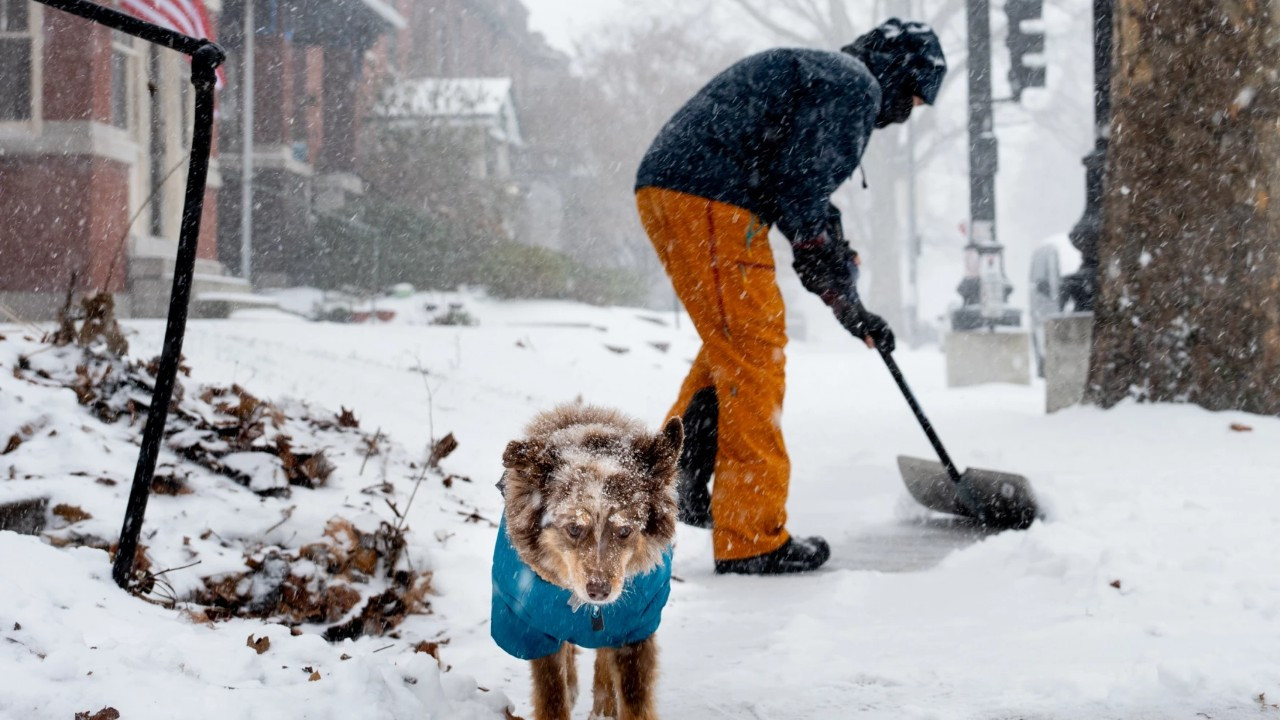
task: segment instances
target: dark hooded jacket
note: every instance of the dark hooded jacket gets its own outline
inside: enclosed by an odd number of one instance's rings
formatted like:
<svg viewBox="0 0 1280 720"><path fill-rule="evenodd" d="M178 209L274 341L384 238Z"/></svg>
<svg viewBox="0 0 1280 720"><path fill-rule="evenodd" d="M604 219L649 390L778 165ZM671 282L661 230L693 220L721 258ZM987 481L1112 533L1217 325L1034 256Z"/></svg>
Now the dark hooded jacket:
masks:
<svg viewBox="0 0 1280 720"><path fill-rule="evenodd" d="M818 235L827 225L829 197L857 168L875 123L881 102L881 87L863 63L846 53L801 49L774 49L743 59L714 78L673 116L656 138L640 165L636 188L657 187L691 194L748 209L770 225L776 225L793 241Z"/></svg>
<svg viewBox="0 0 1280 720"><path fill-rule="evenodd" d="M839 212L828 202L831 195L857 169L873 129L906 119L916 94L930 104L935 100L946 66L938 40L928 26L891 19L838 52L803 49L774 49L745 58L715 77L677 112L659 133L641 163L636 188L655 187L678 191L741 207L780 229L795 244L811 241L839 222ZM854 272L852 263L843 263L842 273Z"/></svg>

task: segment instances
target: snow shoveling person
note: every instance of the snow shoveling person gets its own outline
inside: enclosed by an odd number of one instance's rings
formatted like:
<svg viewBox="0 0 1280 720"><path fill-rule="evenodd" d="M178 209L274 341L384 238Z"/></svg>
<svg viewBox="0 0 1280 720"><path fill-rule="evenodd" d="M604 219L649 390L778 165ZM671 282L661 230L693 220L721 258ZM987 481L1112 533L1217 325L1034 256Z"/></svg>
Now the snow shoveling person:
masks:
<svg viewBox="0 0 1280 720"><path fill-rule="evenodd" d="M822 298L845 329L874 348L894 349L894 334L882 318L865 310L856 293L859 259L844 239L839 212L829 197L857 168L873 129L907 121L915 105L935 103L947 67L938 37L926 24L889 20L837 52L808 49L773 49L742 59L711 80L668 121L647 152L638 171L636 190L640 219L703 343L669 415L683 416L687 435L680 461L679 500L681 521L712 530L716 573L777 574L815 570L831 556L823 537L793 538L785 527L790 465L780 425L784 388L785 313L767 233L774 225L788 238L794 252L794 267L804 287Z"/></svg>

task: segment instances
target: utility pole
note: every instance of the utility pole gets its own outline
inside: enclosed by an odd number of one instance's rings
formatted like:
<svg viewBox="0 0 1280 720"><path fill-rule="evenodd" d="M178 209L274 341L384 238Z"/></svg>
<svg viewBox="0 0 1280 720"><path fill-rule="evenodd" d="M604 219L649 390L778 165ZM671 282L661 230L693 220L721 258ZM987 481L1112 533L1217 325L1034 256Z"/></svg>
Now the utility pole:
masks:
<svg viewBox="0 0 1280 720"><path fill-rule="evenodd" d="M970 221L968 227L969 243L966 247L966 274L957 289L965 304L952 315L953 330L962 331L1002 325L1018 325L1021 317L1017 310L1005 308L1005 301L1013 289L1004 274L1003 247L999 244L996 228L995 179L998 168L998 145L994 130L991 64L990 0L966 0L969 54L968 73L968 123L970 154Z"/></svg>
<svg viewBox="0 0 1280 720"><path fill-rule="evenodd" d="M254 127L255 93L255 48L256 26L254 18L254 0L244 0L243 28L244 36L244 55L242 65L243 114L242 145L241 250L241 273L244 280L251 281L253 236Z"/></svg>
<svg viewBox="0 0 1280 720"><path fill-rule="evenodd" d="M1096 297L1099 241L1102 230L1102 210L1111 108L1110 86L1113 21L1113 0L1093 0L1094 50L1095 149L1082 160L1086 168L1086 207L1082 217L1068 235L1072 243L1082 254L1081 269L1063 279L1061 305L1067 300L1074 300L1075 310L1082 312L1093 311Z"/></svg>

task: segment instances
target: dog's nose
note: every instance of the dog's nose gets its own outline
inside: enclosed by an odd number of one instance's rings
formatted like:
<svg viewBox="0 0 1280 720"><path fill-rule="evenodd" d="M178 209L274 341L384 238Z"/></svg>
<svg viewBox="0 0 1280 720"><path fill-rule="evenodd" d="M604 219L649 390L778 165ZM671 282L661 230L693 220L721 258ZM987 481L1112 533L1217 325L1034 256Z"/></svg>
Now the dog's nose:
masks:
<svg viewBox="0 0 1280 720"><path fill-rule="evenodd" d="M586 588L589 599L593 601L601 601L607 599L610 594L610 584L604 580L596 579L592 579L587 582Z"/></svg>

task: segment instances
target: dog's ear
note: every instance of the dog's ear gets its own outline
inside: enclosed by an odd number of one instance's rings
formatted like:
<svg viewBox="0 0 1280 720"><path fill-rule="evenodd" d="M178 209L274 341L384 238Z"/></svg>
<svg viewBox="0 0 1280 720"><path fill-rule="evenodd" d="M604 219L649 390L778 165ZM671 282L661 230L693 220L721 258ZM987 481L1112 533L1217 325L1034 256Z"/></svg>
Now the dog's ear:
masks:
<svg viewBox="0 0 1280 720"><path fill-rule="evenodd" d="M524 469L544 467L554 463L554 452L544 443L537 440L512 440L507 446L503 455L503 464L506 469Z"/></svg>
<svg viewBox="0 0 1280 720"><path fill-rule="evenodd" d="M684 440L683 424L679 417L671 417L659 433L653 436L641 439L636 446L637 452L643 466L648 469L650 476L664 484L674 481L678 460Z"/></svg>
<svg viewBox="0 0 1280 720"><path fill-rule="evenodd" d="M532 441L514 440L508 443L503 455L503 466L508 469L518 469L532 465L539 450L538 444Z"/></svg>

